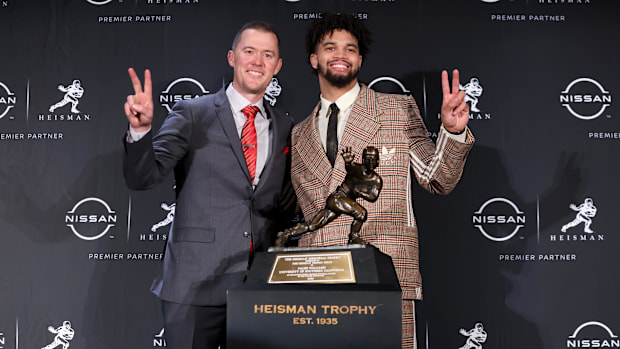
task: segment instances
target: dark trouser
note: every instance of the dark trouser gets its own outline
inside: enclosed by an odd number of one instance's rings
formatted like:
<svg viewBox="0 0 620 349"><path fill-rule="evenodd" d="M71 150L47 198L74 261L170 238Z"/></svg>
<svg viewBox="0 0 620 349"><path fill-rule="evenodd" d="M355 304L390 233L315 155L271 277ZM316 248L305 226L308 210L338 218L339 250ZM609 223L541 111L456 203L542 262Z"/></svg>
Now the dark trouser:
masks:
<svg viewBox="0 0 620 349"><path fill-rule="evenodd" d="M201 306L175 303L162 301L164 320L165 336L167 348L174 349L226 349L226 306Z"/></svg>

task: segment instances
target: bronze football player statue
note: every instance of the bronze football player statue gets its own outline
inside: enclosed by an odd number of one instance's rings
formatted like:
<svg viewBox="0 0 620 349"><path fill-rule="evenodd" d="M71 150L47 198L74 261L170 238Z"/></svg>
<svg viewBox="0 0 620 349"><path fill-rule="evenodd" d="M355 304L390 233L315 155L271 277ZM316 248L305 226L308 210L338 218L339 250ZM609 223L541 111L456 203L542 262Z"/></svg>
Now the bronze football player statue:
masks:
<svg viewBox="0 0 620 349"><path fill-rule="evenodd" d="M348 244L366 244L359 235L361 228L367 217L367 210L355 201L358 197L373 203L377 200L382 187L382 178L373 170L379 165L379 151L374 147L365 148L362 155L362 163L353 163L354 156L348 146L342 154L347 174L343 182L326 200L326 205L309 223L301 222L283 232L276 241L276 246L283 247L287 245L291 238L319 229L343 214L353 217Z"/></svg>

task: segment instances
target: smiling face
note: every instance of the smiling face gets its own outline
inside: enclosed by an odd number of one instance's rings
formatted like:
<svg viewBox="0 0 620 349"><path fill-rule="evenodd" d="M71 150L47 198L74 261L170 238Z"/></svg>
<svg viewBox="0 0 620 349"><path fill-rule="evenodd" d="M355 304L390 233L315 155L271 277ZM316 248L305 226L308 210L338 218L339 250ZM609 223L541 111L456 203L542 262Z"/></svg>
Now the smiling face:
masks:
<svg viewBox="0 0 620 349"><path fill-rule="evenodd" d="M326 34L316 47L316 51L310 55L310 60L311 64L317 71L320 79L338 88L352 88L357 82L357 78L362 62L362 57L359 52L358 41L351 33L345 30L337 29L330 34Z"/></svg>
<svg viewBox="0 0 620 349"><path fill-rule="evenodd" d="M274 75L278 73L282 65L282 60L279 55L278 40L275 34L268 32L255 29L246 29L241 35L236 47L229 51L227 56L229 65L234 68L233 86L237 91L251 102L255 103L263 97L266 88L271 81Z"/></svg>

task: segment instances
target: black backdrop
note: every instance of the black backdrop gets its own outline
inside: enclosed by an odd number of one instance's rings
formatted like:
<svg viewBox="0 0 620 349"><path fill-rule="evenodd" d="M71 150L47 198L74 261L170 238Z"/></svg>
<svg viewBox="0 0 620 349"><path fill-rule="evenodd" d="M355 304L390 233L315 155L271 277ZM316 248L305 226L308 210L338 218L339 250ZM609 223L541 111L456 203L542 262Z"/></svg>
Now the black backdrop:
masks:
<svg viewBox="0 0 620 349"><path fill-rule="evenodd" d="M472 111L470 126L477 138L460 185L447 197L434 197L414 186L415 209L420 230L424 301L418 304L419 345L430 348L472 348L467 331L482 327L486 335L482 348L546 348L619 347L620 326L618 229L613 216L619 211L617 178L620 131L614 98L620 91L619 2L612 0L375 0L0 0L0 348L41 348L53 342L55 334L48 330L69 321L74 332L70 348L155 348L165 346L159 302L148 290L166 241L168 225L152 227L167 217L174 202L172 179L152 191L132 192L126 189L121 173L122 139L127 124L121 105L132 90L126 68L152 69L157 128L174 101L216 91L233 77L225 58L236 29L247 20L260 19L275 23L281 34L284 66L277 78L276 105L300 122L319 99L318 84L308 65L302 39L309 20L322 11L350 13L367 20L376 40L364 62L360 80L383 92L410 93L416 98L432 138L437 136L441 69L460 68L463 85L479 111ZM69 102L50 113L50 107L63 99L67 89L77 79L83 92L73 113ZM587 218L593 233L584 232ZM586 200L597 209L585 210ZM578 225L561 229L574 219Z"/></svg>

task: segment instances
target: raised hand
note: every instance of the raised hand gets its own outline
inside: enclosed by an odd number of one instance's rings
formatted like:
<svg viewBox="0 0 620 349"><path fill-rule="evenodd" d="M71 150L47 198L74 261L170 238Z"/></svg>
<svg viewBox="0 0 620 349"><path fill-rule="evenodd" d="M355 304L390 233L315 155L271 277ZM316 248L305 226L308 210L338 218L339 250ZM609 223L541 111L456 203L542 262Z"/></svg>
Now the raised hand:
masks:
<svg viewBox="0 0 620 349"><path fill-rule="evenodd" d="M345 148L343 151L342 156L345 162L345 163L349 163L353 161L354 160L354 156L351 152L351 147L345 147Z"/></svg>
<svg viewBox="0 0 620 349"><path fill-rule="evenodd" d="M441 119L444 127L448 132L458 133L464 130L469 120L469 113L470 109L468 104L464 100L465 96L465 92L459 90L459 72L456 68L453 72L452 85L450 90L450 86L447 71L442 71L442 82L443 100L441 110Z"/></svg>
<svg viewBox="0 0 620 349"><path fill-rule="evenodd" d="M153 117L152 83L150 70L146 69L144 75L144 90L142 89L142 85L136 73L133 68L129 68L128 71L131 79L135 94L127 96L127 100L124 106L125 113L130 124L134 131L139 132L147 131L150 129Z"/></svg>

